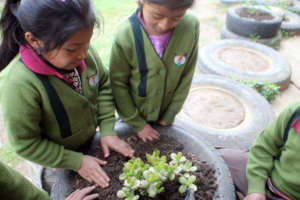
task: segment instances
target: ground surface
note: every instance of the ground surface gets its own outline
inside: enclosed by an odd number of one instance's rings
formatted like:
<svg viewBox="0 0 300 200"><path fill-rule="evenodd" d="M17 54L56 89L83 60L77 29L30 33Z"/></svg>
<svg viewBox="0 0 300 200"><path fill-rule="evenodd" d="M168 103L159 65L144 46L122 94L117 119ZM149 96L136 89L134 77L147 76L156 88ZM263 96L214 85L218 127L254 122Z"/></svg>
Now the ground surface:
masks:
<svg viewBox="0 0 300 200"><path fill-rule="evenodd" d="M289 37L283 40L282 41L280 46L279 53L287 59L290 64L292 68L292 74L291 83L289 86L289 88L282 92L271 104L276 114L277 114L291 102L296 101L300 101L300 77L300 56L300 49L299 51L300 43L300 39L299 35L294 37ZM213 41L220 39L220 33L222 28L225 23L225 19L226 13L228 7L220 3L220 0L198 0L196 6L192 10L198 17L201 23L200 28L200 38L199 43L200 47ZM2 125L0 125L0 160L8 164L19 171L23 174L28 177L28 170L24 161L13 154L11 148L6 145L6 148L4 148L5 141L5 137ZM130 8L126 7L129 12L125 15L130 15L134 8ZM129 5L133 5L131 0L121 0L124 1L129 1L128 6ZM109 55L108 49L106 49L105 55ZM100 54L105 50L99 48ZM107 25L109 28L113 27L112 24ZM0 6L2 6L3 0L0 1ZM105 30L111 32L110 28ZM115 26L116 21L112 22ZM0 124L2 124L1 117L0 119ZM105 13L103 13L104 17L105 17ZM103 19L107 21L107 18Z"/></svg>

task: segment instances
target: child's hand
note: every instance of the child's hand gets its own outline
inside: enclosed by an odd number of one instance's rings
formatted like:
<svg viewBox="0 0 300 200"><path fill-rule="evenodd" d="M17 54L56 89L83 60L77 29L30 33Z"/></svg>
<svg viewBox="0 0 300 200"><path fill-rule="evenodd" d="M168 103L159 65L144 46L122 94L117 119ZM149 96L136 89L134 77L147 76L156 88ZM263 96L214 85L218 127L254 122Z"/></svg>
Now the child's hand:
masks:
<svg viewBox="0 0 300 200"><path fill-rule="evenodd" d="M245 200L266 200L266 199L265 195L264 195L260 193L251 193L247 195L244 199Z"/></svg>
<svg viewBox="0 0 300 200"><path fill-rule="evenodd" d="M91 191L95 189L96 186L89 186L91 187L87 187L82 189L78 189L70 194L66 199L67 200L91 200L96 198L100 195L98 194L92 194L88 195Z"/></svg>
<svg viewBox="0 0 300 200"><path fill-rule="evenodd" d="M113 136L109 135L107 136L105 136L101 137L101 143L102 149L104 153L104 157L106 158L108 157L110 153L110 149L114 150L114 151L118 152L127 157L133 157L134 154L134 150L130 147L131 146L124 141L122 140L117 136Z"/></svg>
<svg viewBox="0 0 300 200"><path fill-rule="evenodd" d="M166 122L163 120L159 120L157 123L162 126L170 126L171 124Z"/></svg>
<svg viewBox="0 0 300 200"><path fill-rule="evenodd" d="M104 171L99 165L105 165L107 161L103 161L94 157L86 155L84 155L82 159L82 161L80 169L78 171L79 175L83 177L86 180L91 183L92 182L101 187L104 188L109 186L109 182L110 180L106 173Z"/></svg>
<svg viewBox="0 0 300 200"><path fill-rule="evenodd" d="M142 139L143 142L147 142L147 140L151 141L155 139L159 139L160 135L157 131L152 128L149 124L146 124L146 125L143 130L139 131L137 134L140 139Z"/></svg>

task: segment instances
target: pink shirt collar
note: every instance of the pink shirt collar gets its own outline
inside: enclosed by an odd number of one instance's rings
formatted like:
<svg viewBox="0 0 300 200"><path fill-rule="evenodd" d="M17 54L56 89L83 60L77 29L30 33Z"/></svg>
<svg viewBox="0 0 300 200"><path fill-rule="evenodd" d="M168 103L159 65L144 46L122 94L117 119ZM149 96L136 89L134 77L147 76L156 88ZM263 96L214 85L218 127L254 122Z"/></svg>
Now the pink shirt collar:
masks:
<svg viewBox="0 0 300 200"><path fill-rule="evenodd" d="M300 116L292 125L292 126L299 136L300 136Z"/></svg>
<svg viewBox="0 0 300 200"><path fill-rule="evenodd" d="M26 46L21 45L19 49L19 52L22 60L27 67L32 71L38 74L45 75L53 75L58 77L59 78L64 80L65 82L70 83L70 82L64 75L60 73L54 68L50 66L40 58L30 46ZM82 60L81 64L78 68L80 74L84 69L85 71L86 66L84 60Z"/></svg>

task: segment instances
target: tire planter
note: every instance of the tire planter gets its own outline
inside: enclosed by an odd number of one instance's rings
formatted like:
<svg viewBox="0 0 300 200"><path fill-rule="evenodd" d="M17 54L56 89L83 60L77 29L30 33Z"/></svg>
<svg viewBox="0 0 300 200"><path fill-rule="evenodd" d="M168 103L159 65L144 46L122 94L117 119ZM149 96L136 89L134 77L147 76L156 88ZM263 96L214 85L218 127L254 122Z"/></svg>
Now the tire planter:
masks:
<svg viewBox="0 0 300 200"><path fill-rule="evenodd" d="M294 12L294 13L299 15L300 13L300 1L298 0L294 0L293 2L293 6L288 7L287 9L293 12Z"/></svg>
<svg viewBox="0 0 300 200"><path fill-rule="evenodd" d="M230 200L235 199L235 191L232 179L229 171L226 165L223 160L215 150L208 144L183 129L175 126L169 127L153 127L162 134L174 138L185 146L185 151L189 152L194 153L198 160L205 161L212 166L216 171L216 176L217 180L218 188L215 195L215 200ZM56 181L52 187L51 192L51 199L56 200L65 200L66 195L70 193L72 190L70 181L68 177L69 177L70 170L56 169ZM135 134L133 130L126 124L122 123L116 123L116 131L120 137L127 136ZM40 170L38 175L38 173L35 174L36 177L41 178L41 172ZM192 200L187 195L186 200ZM41 185L41 180L40 178L39 184ZM94 139L97 143L98 139Z"/></svg>
<svg viewBox="0 0 300 200"><path fill-rule="evenodd" d="M281 29L289 33L290 36L296 35L300 34L300 17L296 14L290 11L283 9L282 9L284 14L284 18L288 20L284 20L281 25Z"/></svg>
<svg viewBox="0 0 300 200"><path fill-rule="evenodd" d="M215 41L201 48L199 53L197 66L201 72L223 76L240 80L252 80L264 83L274 83L280 85L280 90L284 90L288 87L291 76L291 69L289 64L285 58L284 58L277 52L271 48L264 45L243 40L224 39L224 40Z"/></svg>
<svg viewBox="0 0 300 200"><path fill-rule="evenodd" d="M245 150L249 149L256 137L275 117L275 115L269 103L261 95L251 88L230 79L213 75L197 75L194 79L190 92L181 111L176 117L174 124L179 127L184 128L187 132L191 133L202 140L204 140L216 147L239 149Z"/></svg>
<svg viewBox="0 0 300 200"><path fill-rule="evenodd" d="M300 14L300 1L298 0L293 0L293 4L292 6L288 6L287 9L297 14ZM277 2L277 4L269 1L270 0L255 0L255 2L254 3L258 5L276 6L279 6Z"/></svg>
<svg viewBox="0 0 300 200"><path fill-rule="evenodd" d="M276 36L269 38L262 38L257 40L256 42L269 46L276 49L277 48L280 46L281 38L282 40L282 35L280 31L279 31ZM221 39L235 39L251 41L252 43L253 39L249 37L247 37L241 36L237 34L232 32L233 31L228 30L226 26L224 26L221 32Z"/></svg>
<svg viewBox="0 0 300 200"><path fill-rule="evenodd" d="M242 2L244 0L221 0L221 4L222 3L226 5L238 4Z"/></svg>
<svg viewBox="0 0 300 200"><path fill-rule="evenodd" d="M231 8L230 8L227 13L226 22L226 27L231 31L239 35L247 37L254 35L258 36L261 38L270 38L275 36L279 30L282 21L282 17L280 15L273 11L265 8L262 8L258 6L236 6ZM254 20L256 19L242 17L237 14L237 12L241 9L249 9L247 8L252 8L262 12L268 13L273 19L260 21Z"/></svg>

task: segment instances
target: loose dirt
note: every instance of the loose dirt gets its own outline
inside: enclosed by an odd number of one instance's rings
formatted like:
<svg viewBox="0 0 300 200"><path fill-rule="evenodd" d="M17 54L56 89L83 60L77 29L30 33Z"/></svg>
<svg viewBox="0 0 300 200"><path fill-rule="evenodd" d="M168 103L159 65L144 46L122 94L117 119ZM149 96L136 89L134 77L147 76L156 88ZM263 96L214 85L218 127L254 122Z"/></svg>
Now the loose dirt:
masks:
<svg viewBox="0 0 300 200"><path fill-rule="evenodd" d="M197 177L195 184L199 188L195 193L195 198L198 200L212 200L216 191L217 187L215 174L215 170L205 162L198 161L192 153L183 153L191 162L192 160L194 166L197 166L198 171L191 173ZM158 150L160 151L160 155L167 155L169 163L170 159L169 155L174 152L183 152L184 147L180 143L173 139L166 136L161 136L160 140L146 143L143 142L135 136L131 136L125 139L130 145L136 149L135 156L141 158L145 163L146 159L146 154L152 154L153 151ZM128 159L115 152L113 152L106 160L108 164L102 167L110 178L110 186L104 189L98 188L94 191L99 193L99 199L114 200L120 199L116 195L117 191L121 189L122 186L119 177L122 172L124 164ZM177 200L184 199L184 196L178 192L179 184L177 180L172 182L167 182L164 184L165 192L152 199L154 200ZM74 190L91 185L74 172L70 176L70 181L72 184ZM88 150L85 150L86 154L94 156L104 160L102 150L98 142L90 145ZM141 196L139 200L149 200L153 198Z"/></svg>
<svg viewBox="0 0 300 200"><path fill-rule="evenodd" d="M249 18L253 19L257 21L263 21L272 20L274 17L271 15L269 13L258 10L257 11L254 7L253 10L246 8L241 8L236 11L239 16L245 18Z"/></svg>
<svg viewBox="0 0 300 200"><path fill-rule="evenodd" d="M197 124L200 124L209 128L224 129L230 129L236 127L244 121L245 117L245 111L243 106L241 102L231 94L224 90L224 91L220 88L215 88L212 86L192 86L183 108L183 112L192 120Z"/></svg>

